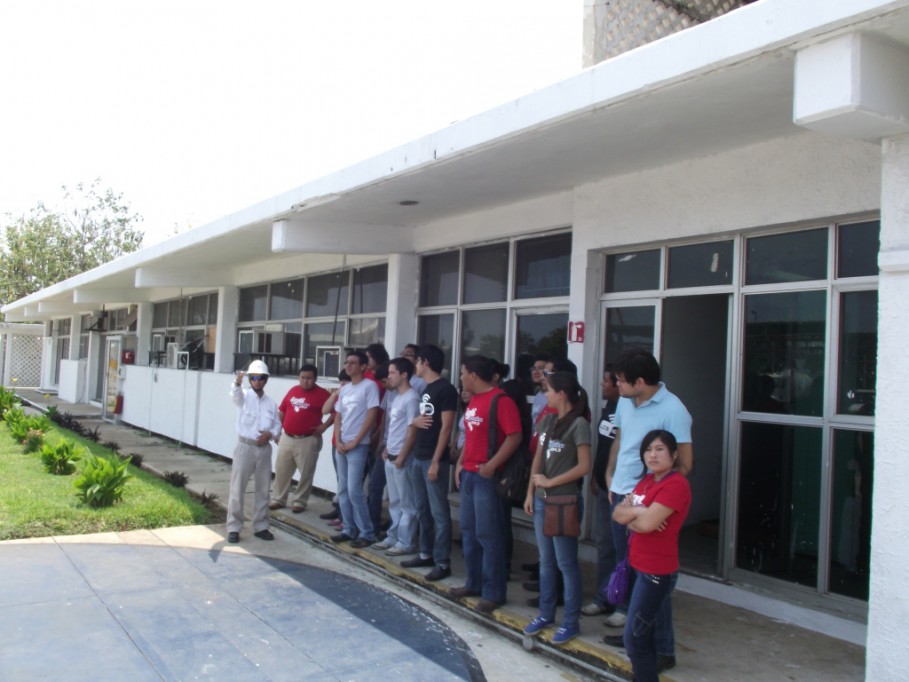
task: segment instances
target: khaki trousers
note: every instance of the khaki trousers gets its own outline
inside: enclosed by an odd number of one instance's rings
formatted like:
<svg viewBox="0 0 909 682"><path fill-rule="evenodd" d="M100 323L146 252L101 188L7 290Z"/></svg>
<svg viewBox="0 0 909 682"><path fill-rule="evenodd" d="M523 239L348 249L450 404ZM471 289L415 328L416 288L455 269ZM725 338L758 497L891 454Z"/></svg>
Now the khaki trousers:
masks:
<svg viewBox="0 0 909 682"><path fill-rule="evenodd" d="M280 438L275 466L275 476L272 500L286 505L292 478L296 470L300 470L300 480L290 504L306 507L311 492L313 480L318 458L322 445L322 435L299 438L290 437L285 434Z"/></svg>

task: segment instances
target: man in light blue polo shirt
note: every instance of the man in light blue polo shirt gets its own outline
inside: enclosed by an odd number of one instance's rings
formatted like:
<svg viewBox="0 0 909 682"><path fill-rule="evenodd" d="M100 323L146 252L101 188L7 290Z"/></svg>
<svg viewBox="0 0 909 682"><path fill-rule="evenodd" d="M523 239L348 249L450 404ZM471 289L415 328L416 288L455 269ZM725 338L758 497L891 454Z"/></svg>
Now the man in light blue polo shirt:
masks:
<svg viewBox="0 0 909 682"><path fill-rule="evenodd" d="M660 380L661 374L659 364L651 353L642 349L631 349L621 354L613 367L620 397L615 416L616 436L611 449L606 474L611 510L615 509L634 488L644 474L640 456L640 445L645 435L654 429L665 429L677 438L681 473L687 476L693 467L693 455L691 429L692 418L678 397L671 393ZM661 670L675 666L674 645L670 599L666 598L655 625L655 635ZM627 528L613 521L613 540L615 544L617 563L625 558L628 545ZM622 605L607 619L606 624L612 627L621 627L625 624L627 605ZM621 635L606 635L606 644L621 646Z"/></svg>

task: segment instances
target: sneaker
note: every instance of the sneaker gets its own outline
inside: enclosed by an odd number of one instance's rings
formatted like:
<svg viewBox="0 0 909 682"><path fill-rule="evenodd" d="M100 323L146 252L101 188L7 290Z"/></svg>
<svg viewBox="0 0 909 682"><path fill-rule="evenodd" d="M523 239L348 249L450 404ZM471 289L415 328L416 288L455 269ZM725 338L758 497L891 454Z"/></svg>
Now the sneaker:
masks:
<svg viewBox="0 0 909 682"><path fill-rule="evenodd" d="M618 628L619 627L624 627L626 620L626 614L616 611L608 617L605 621L606 626Z"/></svg>
<svg viewBox="0 0 909 682"><path fill-rule="evenodd" d="M523 629L523 634L533 636L550 626L553 622L552 620L548 620L540 616L537 616L530 621Z"/></svg>
<svg viewBox="0 0 909 682"><path fill-rule="evenodd" d="M293 505L291 509L292 513L297 514L304 512L306 508L305 505L304 505L297 504Z"/></svg>
<svg viewBox="0 0 909 682"><path fill-rule="evenodd" d="M430 557L424 558L419 556L412 559L401 562L401 566L407 568L430 567L435 566L433 559Z"/></svg>
<svg viewBox="0 0 909 682"><path fill-rule="evenodd" d="M392 545L388 544L387 540L376 543L372 546L373 549L381 551L387 550L391 549Z"/></svg>
<svg viewBox="0 0 909 682"><path fill-rule="evenodd" d="M480 599L475 606L474 610L483 614L490 614L505 603L486 599Z"/></svg>
<svg viewBox="0 0 909 682"><path fill-rule="evenodd" d="M676 665L676 660L675 656L671 656L660 654L658 654L657 668L657 672L660 673L666 670L673 669Z"/></svg>
<svg viewBox="0 0 909 682"><path fill-rule="evenodd" d="M230 543L238 543L240 540L239 532L229 532L226 540Z"/></svg>
<svg viewBox="0 0 909 682"><path fill-rule="evenodd" d="M354 548L365 548L370 546L376 541L373 539L366 539L362 537L358 537L350 542L350 546Z"/></svg>
<svg viewBox="0 0 909 682"><path fill-rule="evenodd" d="M617 648L625 648L624 639L622 635L604 635L603 642L609 646Z"/></svg>
<svg viewBox="0 0 909 682"><path fill-rule="evenodd" d="M285 507L285 504L277 501L274 501L269 504L269 509L272 510L276 510L281 509Z"/></svg>
<svg viewBox="0 0 909 682"><path fill-rule="evenodd" d="M399 556L412 554L416 553L414 549L405 547L395 546L387 550L386 553L387 556Z"/></svg>
<svg viewBox="0 0 909 682"><path fill-rule="evenodd" d="M272 541L276 538L268 529L265 529L254 533L254 536L260 539L267 541Z"/></svg>
<svg viewBox="0 0 909 682"><path fill-rule="evenodd" d="M341 515L337 508L329 512L325 513L319 515L319 518L325 520L332 520L336 519Z"/></svg>
<svg viewBox="0 0 909 682"><path fill-rule="evenodd" d="M331 541L335 543L347 542L353 540L353 538L345 533L342 532L335 535L331 536Z"/></svg>
<svg viewBox="0 0 909 682"><path fill-rule="evenodd" d="M449 592L449 596L454 599L460 599L465 597L480 596L481 592L469 589L465 586L452 588Z"/></svg>
<svg viewBox="0 0 909 682"><path fill-rule="evenodd" d="M343 527L343 521L339 519L335 519L328 522L328 526L329 525L338 529L339 529Z"/></svg>
<svg viewBox="0 0 909 682"><path fill-rule="evenodd" d="M429 581L437 581L451 576L451 571L450 567L435 566L427 575L426 573L425 579Z"/></svg>
<svg viewBox="0 0 909 682"><path fill-rule="evenodd" d="M566 643L577 637L580 632L579 628L576 624L575 626L569 627L563 626L558 628L551 640L552 645L561 645Z"/></svg>
<svg viewBox="0 0 909 682"><path fill-rule="evenodd" d="M592 602L581 608L581 613L586 616L596 616L601 615L606 612L606 608L598 603L596 602Z"/></svg>

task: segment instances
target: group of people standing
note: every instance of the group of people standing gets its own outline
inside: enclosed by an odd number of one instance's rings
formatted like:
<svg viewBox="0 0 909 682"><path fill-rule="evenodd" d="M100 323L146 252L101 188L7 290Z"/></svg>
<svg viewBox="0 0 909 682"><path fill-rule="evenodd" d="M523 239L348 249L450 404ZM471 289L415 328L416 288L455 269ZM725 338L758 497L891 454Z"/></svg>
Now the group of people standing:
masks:
<svg viewBox="0 0 909 682"><path fill-rule="evenodd" d="M292 513L305 511L324 431L334 425L333 454L338 479L338 530L331 541L380 550L392 557L411 555L401 566L430 568L425 578L433 582L451 576L452 527L449 500L452 467L461 498L460 525L467 576L465 585L451 589L451 597L479 596L474 608L487 614L505 603L511 556L511 503L496 493L497 475L511 457L524 457L531 473L523 508L533 519L539 558L539 613L523 628L532 637L556 625L557 603L564 601L563 615L550 640L561 646L580 634L580 617L608 614L607 626L625 628L622 635L606 635L606 644L626 647L637 680L656 680L660 671L676 665L670 594L678 576L678 536L690 505L691 492L686 478L693 465L691 418L681 401L660 382L660 366L649 352L637 349L624 352L602 377L603 416L593 432L587 395L578 380L576 367L565 358L535 357L532 379L539 389L531 404L516 382L506 382L508 366L482 356L466 357L460 368L461 394L443 375L445 356L439 347L407 345L393 360L379 343L347 354L339 389L330 393L316 384L318 370L309 364L301 368L300 381L277 406L263 391L269 372L260 360L248 367L249 390L241 391L243 372L238 374L230 392L238 409L238 444L233 465L228 520L228 541L238 543L243 521L242 497L249 477L255 475L257 492L252 526L257 537L271 541L267 512L287 505L292 474L299 468L300 479L290 504ZM579 523L584 508L583 482L590 473L598 561L596 597L584 607L578 552ZM605 587L615 566L627 556L634 571L630 598L613 609L605 601ZM268 500L271 460L270 439L279 442L273 498ZM382 501L387 487L389 522L382 524Z"/></svg>

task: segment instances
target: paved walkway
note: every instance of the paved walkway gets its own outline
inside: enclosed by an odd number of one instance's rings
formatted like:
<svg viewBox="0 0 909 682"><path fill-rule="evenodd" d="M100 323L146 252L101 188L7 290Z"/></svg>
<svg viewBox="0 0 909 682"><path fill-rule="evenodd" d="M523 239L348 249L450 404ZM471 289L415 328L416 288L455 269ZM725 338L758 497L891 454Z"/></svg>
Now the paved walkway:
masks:
<svg viewBox="0 0 909 682"><path fill-rule="evenodd" d="M662 679L689 682L704 680L740 680L773 682L784 680L837 682L864 678L864 648L744 610L678 590L673 594L678 666ZM453 553L453 577L438 583L426 583L421 573L404 569L379 551L334 546L326 540L333 530L317 517L330 508L329 501L313 496L308 511L299 515L280 510L273 515L328 552L313 552L308 542L280 532L276 542L268 543L252 538L247 528L236 551L247 551L256 555L282 558L281 553L302 551L307 561L317 555L341 562L336 569L348 573L370 568L373 576L365 581L372 588L391 589L424 608L456 609L472 605L469 599L459 606L444 598L449 587L463 584L464 569L459 547ZM144 466L156 472L180 470L189 476L188 488L197 493L216 493L226 505L230 463L131 428L103 423L102 438L116 440L125 452L140 452L144 458ZM517 667L506 668L504 676L490 674L485 660L480 662L489 679L519 679L533 676L526 671L543 658L524 653L519 647L517 632L537 611L524 603L533 594L522 590L523 575L509 583L509 603L490 618L474 616L470 623L484 622L503 633L503 637L485 637L482 641L500 640L517 652ZM563 649L577 662L625 677L631 670L624 652L606 647L601 641L603 634L620 632L606 628L601 617L582 619L582 635ZM224 556L224 528L209 528L201 544L209 556ZM60 408L69 410L85 421L97 414L96 408L63 404ZM534 559L532 548L516 542L515 566ZM0 544L0 562L5 563L6 544ZM460 659L466 672L472 670L468 658ZM306 572L298 571L285 579L292 582ZM482 647L471 643L470 648L478 658ZM403 673L402 679L428 679L420 674L415 678ZM213 624L203 620L206 625L195 632L207 631ZM174 533L180 529L165 529L154 534ZM2 662L0 657L0 679L4 680ZM252 494L250 490L247 508L251 508ZM40 395L36 400L53 401ZM181 570L167 575L184 575ZM298 597L305 602L311 595ZM346 655L359 656L360 650ZM200 546L196 541L186 546Z"/></svg>

